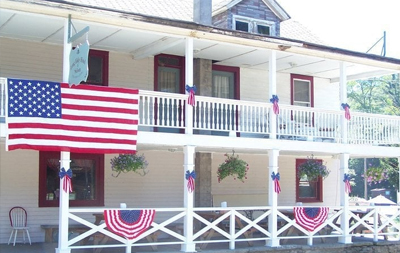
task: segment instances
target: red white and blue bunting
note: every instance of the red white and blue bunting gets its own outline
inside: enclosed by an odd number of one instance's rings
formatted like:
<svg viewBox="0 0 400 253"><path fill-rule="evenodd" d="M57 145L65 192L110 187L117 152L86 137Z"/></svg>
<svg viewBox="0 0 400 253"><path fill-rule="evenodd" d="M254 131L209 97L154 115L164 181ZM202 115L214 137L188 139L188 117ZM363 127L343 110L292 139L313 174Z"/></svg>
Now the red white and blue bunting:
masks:
<svg viewBox="0 0 400 253"><path fill-rule="evenodd" d="M309 231L313 231L322 224L324 223L327 218L329 210L329 208L327 207L317 207L313 208L303 207L294 207L294 212L296 223L303 227L304 228Z"/></svg>
<svg viewBox="0 0 400 253"><path fill-rule="evenodd" d="M280 114L279 113L279 104L278 106L279 99L277 95L272 95L272 99L271 97L270 101L273 105L273 110L276 115Z"/></svg>
<svg viewBox="0 0 400 253"><path fill-rule="evenodd" d="M73 191L72 186L71 177L72 179L73 174L71 169L68 169L67 171L63 168L62 167L59 173L59 176L62 181L63 179L63 184L62 182L64 192L69 193Z"/></svg>
<svg viewBox="0 0 400 253"><path fill-rule="evenodd" d="M348 121L349 120L351 119L350 110L350 106L346 103L342 103L341 105L342 107L345 111L345 117Z"/></svg>
<svg viewBox="0 0 400 253"><path fill-rule="evenodd" d="M281 191L281 188L279 182L280 178L280 174L279 172L275 174L275 172L272 172L272 173L271 177L274 183L274 190L278 195Z"/></svg>
<svg viewBox="0 0 400 253"><path fill-rule="evenodd" d="M195 93L197 89L195 85L192 86L186 85L186 91L189 93L188 102L189 105L194 106L195 104Z"/></svg>
<svg viewBox="0 0 400 253"><path fill-rule="evenodd" d="M129 240L132 240L136 238L150 227L154 219L155 214L155 210L151 209L135 210L117 210L114 209L110 210L104 210L104 219L108 229L114 233L123 237Z"/></svg>
<svg viewBox="0 0 400 253"><path fill-rule="evenodd" d="M188 169L186 172L187 187L189 192L193 192L195 188L195 182L196 174L194 170L191 173Z"/></svg>
<svg viewBox="0 0 400 253"><path fill-rule="evenodd" d="M347 194L351 193L351 189L350 180L351 179L349 174L345 173L344 175L344 179L343 181L345 184L345 191Z"/></svg>

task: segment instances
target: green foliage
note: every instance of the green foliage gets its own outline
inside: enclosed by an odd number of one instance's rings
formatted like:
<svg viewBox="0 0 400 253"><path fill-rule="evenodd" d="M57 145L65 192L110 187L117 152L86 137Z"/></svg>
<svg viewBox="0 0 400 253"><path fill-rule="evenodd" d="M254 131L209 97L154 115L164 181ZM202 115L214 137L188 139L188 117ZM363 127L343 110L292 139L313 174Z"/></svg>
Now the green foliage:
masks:
<svg viewBox="0 0 400 253"><path fill-rule="evenodd" d="M307 177L308 180L313 181L317 179L318 177L322 177L324 179L328 176L330 172L327 168L322 162L321 160L317 160L312 156L311 156L303 163L298 166L298 177L301 178Z"/></svg>
<svg viewBox="0 0 400 253"><path fill-rule="evenodd" d="M118 177L121 172L122 172L126 173L131 171L137 173L142 176L146 175L149 172L145 170L147 169L148 163L145 159L144 155L143 154L139 156L135 154L120 154L116 157L112 158L110 162L112 170L118 173L115 177Z"/></svg>
<svg viewBox="0 0 400 253"><path fill-rule="evenodd" d="M229 176L233 176L236 181L236 177L237 178L243 182L245 181L243 180L248 178L246 177L247 173L248 169L249 171L249 167L248 165L244 160L240 159L238 155L235 156L233 152L233 155L225 154L226 157L225 162L219 165L217 173L218 181L219 182L225 178Z"/></svg>

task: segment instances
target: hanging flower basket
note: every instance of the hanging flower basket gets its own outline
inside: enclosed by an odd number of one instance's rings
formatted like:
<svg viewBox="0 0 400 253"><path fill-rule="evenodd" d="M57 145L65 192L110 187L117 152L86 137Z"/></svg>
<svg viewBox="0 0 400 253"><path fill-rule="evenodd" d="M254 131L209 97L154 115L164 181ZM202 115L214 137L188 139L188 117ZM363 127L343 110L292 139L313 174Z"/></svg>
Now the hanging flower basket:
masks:
<svg viewBox="0 0 400 253"><path fill-rule="evenodd" d="M307 158L306 162L305 162L298 166L298 177L301 178L305 178L305 177L310 181L314 181L318 179L318 177L322 177L324 179L328 176L330 172L327 168L322 162L321 160L315 160L313 154L312 156Z"/></svg>
<svg viewBox="0 0 400 253"><path fill-rule="evenodd" d="M235 156L233 151L233 155L225 154L226 158L225 162L219 165L217 173L218 177L218 182L229 176L233 176L236 181L236 178L244 182L244 179L247 179L247 172L249 169L248 163L241 159L240 160L238 155Z"/></svg>
<svg viewBox="0 0 400 253"><path fill-rule="evenodd" d="M143 154L139 156L140 155L132 154L120 154L116 157L112 158L110 162L112 171L118 173L115 177L119 176L121 172L134 172L142 176L146 175L149 172L145 170L147 169L148 163L145 159L145 157Z"/></svg>

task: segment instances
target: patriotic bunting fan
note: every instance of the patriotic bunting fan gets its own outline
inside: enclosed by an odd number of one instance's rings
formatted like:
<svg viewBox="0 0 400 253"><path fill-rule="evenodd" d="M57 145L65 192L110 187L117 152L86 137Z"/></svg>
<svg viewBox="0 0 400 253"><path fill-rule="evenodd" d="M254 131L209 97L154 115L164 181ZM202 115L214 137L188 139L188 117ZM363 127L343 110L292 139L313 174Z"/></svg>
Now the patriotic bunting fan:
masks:
<svg viewBox="0 0 400 253"><path fill-rule="evenodd" d="M59 173L59 176L62 181L63 179L63 188L64 192L65 192L69 193L73 191L72 188L72 184L71 180L72 176L72 171L73 170L69 169L66 171L63 167Z"/></svg>
<svg viewBox="0 0 400 253"><path fill-rule="evenodd" d="M329 210L329 208L325 207L317 207L313 208L301 207L294 207L294 211L296 223L297 223L304 228L309 231L313 231L319 226L324 223L327 218Z"/></svg>
<svg viewBox="0 0 400 253"><path fill-rule="evenodd" d="M104 219L108 229L116 234L121 236L129 240L133 240L148 229L151 225L154 219L155 210L149 209L145 209L141 210L104 210Z"/></svg>

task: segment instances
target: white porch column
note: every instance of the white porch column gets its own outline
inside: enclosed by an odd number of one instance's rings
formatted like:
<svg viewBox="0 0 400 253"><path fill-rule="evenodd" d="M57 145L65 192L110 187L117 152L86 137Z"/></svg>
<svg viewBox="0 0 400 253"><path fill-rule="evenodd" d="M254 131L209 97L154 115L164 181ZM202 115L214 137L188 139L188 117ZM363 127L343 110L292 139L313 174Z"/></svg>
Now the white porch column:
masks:
<svg viewBox="0 0 400 253"><path fill-rule="evenodd" d="M69 194L63 190L63 181L65 179L60 179L59 194L59 225L58 246L55 250L56 253L69 253L72 251L68 247L68 231L69 223L68 225L69 201ZM69 75L69 57L71 50L71 43L68 43L69 33L68 31L69 27L69 21L67 17L64 24L64 35L63 58L63 81L68 83ZM63 168L67 171L70 167L70 152L61 152L60 169Z"/></svg>
<svg viewBox="0 0 400 253"><path fill-rule="evenodd" d="M346 63L340 61L340 108L342 108L341 104L343 103L347 103L347 74L346 67L347 69ZM341 118L341 128L342 142L344 143L348 143L348 136L347 125L348 123L344 113L344 111Z"/></svg>
<svg viewBox="0 0 400 253"><path fill-rule="evenodd" d="M193 84L193 38L187 37L185 43L185 85L191 86L192 88ZM185 133L188 134L193 134L193 110L192 106L188 104L186 99L185 122ZM186 94L188 95L189 94L186 90Z"/></svg>
<svg viewBox="0 0 400 253"><path fill-rule="evenodd" d="M276 73L276 51L272 50L271 49L269 56L269 96L267 102L269 102L272 97L272 95L277 95ZM272 106L269 111L269 119L270 135L269 139L276 139L277 119L277 115L274 114Z"/></svg>
<svg viewBox="0 0 400 253"><path fill-rule="evenodd" d="M345 190L345 184L343 181L345 172L347 175L348 173L348 168L349 154L340 154L340 175L339 179L340 187L340 196L341 206L343 209L343 213L341 216L341 227L343 231L343 236L339 237L338 241L341 243L346 243L344 244L352 243L351 238L349 235L349 219L350 217L348 213L349 211L349 197Z"/></svg>
<svg viewBox="0 0 400 253"><path fill-rule="evenodd" d="M194 196L194 191L192 192L188 191L187 184L187 180L185 178L183 187L184 187L184 205L187 213L184 220L184 235L187 241L181 247L181 251L186 252L195 252L195 244L193 241L193 218ZM186 178L186 171L192 172L194 170L195 148L194 146L184 146L184 172L183 176Z"/></svg>
<svg viewBox="0 0 400 253"><path fill-rule="evenodd" d="M277 215L278 195L274 189L274 184L271 178L272 173L278 173L278 164L279 150L275 149L271 149L273 150L268 150L269 162L268 179L269 177L269 187L268 191L269 191L268 205L271 206L271 213L268 217L268 227L269 231L271 234L271 239L267 241L267 246L273 247L277 247L280 246L279 241L277 237Z"/></svg>

